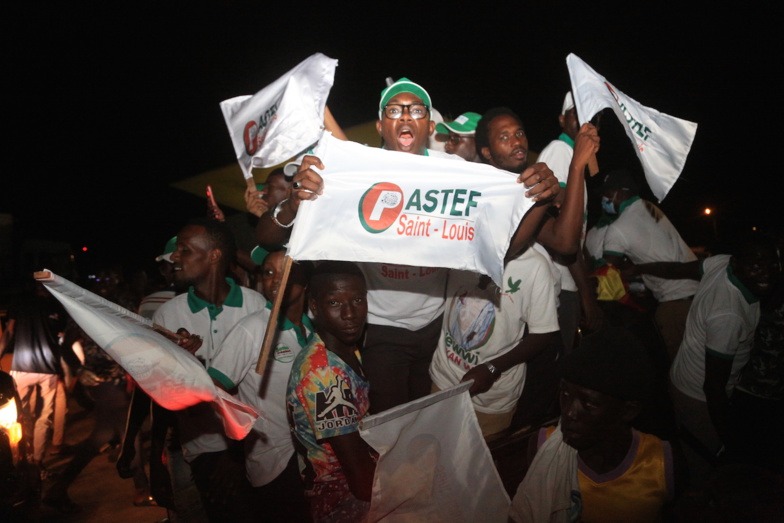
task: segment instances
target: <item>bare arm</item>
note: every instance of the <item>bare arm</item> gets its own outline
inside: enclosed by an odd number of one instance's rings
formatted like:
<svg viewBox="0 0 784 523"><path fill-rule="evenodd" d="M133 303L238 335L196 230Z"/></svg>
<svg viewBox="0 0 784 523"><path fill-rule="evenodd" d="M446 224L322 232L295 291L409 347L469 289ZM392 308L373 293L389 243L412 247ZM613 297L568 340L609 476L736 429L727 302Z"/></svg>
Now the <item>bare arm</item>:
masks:
<svg viewBox="0 0 784 523"><path fill-rule="evenodd" d="M352 495L361 500L370 501L375 467L374 451L361 437L357 431L348 434L327 438L322 441L330 444L336 455L346 476Z"/></svg>
<svg viewBox="0 0 784 523"><path fill-rule="evenodd" d="M517 256L533 242L541 228L543 222L547 217L548 208L559 196L561 190L556 177L546 164L539 162L525 169L518 178L517 182L522 184L529 189L524 195L537 203L526 214L522 219L511 239L505 258L509 260Z"/></svg>
<svg viewBox="0 0 784 523"><path fill-rule="evenodd" d="M557 331L549 333L537 334L527 334L516 347L504 354L489 361L502 373L513 367L529 360L542 353L557 335ZM486 365L477 365L465 373L461 381L475 380L468 392L473 395L485 392L491 388L495 380Z"/></svg>
<svg viewBox="0 0 784 523"><path fill-rule="evenodd" d="M324 119L325 129L331 132L334 137L348 142L348 138L332 114L328 106L325 106L325 112Z"/></svg>
<svg viewBox="0 0 784 523"><path fill-rule="evenodd" d="M293 179L294 187L289 198L280 203L281 209L276 219L280 224L287 225L292 223L296 217L301 202L305 200L315 200L323 191L323 178L312 168L325 169L319 157L308 155L303 158L298 171ZM265 247L286 244L291 232L291 227L282 227L274 222L272 218L275 209L269 209L260 216L256 231L257 240L261 246Z"/></svg>
<svg viewBox="0 0 784 523"><path fill-rule="evenodd" d="M574 153L570 164L565 196L557 217L546 221L543 225L536 239L549 249L563 255L573 255L578 249L578 242L580 238L585 205L584 198L584 172L590 156L599 151L599 138L597 129L591 123L585 123L580 129L575 141Z"/></svg>

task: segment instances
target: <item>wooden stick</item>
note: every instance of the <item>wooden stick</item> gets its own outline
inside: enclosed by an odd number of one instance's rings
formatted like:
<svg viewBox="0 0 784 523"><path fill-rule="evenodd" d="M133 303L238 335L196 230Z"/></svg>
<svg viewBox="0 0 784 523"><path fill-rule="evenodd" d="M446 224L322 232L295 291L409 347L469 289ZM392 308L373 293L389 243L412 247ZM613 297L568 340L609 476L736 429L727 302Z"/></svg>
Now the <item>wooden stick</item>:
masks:
<svg viewBox="0 0 784 523"><path fill-rule="evenodd" d="M271 347L275 337L278 318L285 293L288 280L293 261L291 257L287 255L284 258L284 269L280 284L267 325L263 341L256 368L256 373L260 375L264 374Z"/></svg>
<svg viewBox="0 0 784 523"><path fill-rule="evenodd" d="M257 190L255 180L253 176L246 178L246 184L249 189L253 190Z"/></svg>

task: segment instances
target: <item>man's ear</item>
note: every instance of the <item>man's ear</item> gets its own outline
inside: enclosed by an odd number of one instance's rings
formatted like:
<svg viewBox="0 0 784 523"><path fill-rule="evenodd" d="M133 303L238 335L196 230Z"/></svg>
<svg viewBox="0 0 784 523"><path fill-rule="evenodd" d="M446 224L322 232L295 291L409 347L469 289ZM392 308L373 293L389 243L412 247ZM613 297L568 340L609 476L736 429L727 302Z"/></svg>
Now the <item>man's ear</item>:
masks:
<svg viewBox="0 0 784 523"><path fill-rule="evenodd" d="M208 261L212 264L216 264L220 262L223 257L223 254L221 250L216 248L214 248L209 251L208 256Z"/></svg>
<svg viewBox="0 0 784 523"><path fill-rule="evenodd" d="M317 316L317 311L316 302L315 298L310 297L309 299L308 297L308 308L311 312L313 314L314 318Z"/></svg>
<svg viewBox="0 0 784 523"><path fill-rule="evenodd" d="M558 119L559 125L561 128L562 129L564 129L566 124L566 116L562 114L563 115L559 115Z"/></svg>
<svg viewBox="0 0 784 523"><path fill-rule="evenodd" d="M429 129L428 135L431 136L432 136L435 130L435 127L436 125L434 121L430 120L428 129Z"/></svg>
<svg viewBox="0 0 784 523"><path fill-rule="evenodd" d="M382 133L382 127L381 120L377 120L376 123L376 129L379 135L379 136L383 136Z"/></svg>
<svg viewBox="0 0 784 523"><path fill-rule="evenodd" d="M625 422L630 424L640 413L643 407L642 402L638 401L624 401L622 409L622 418Z"/></svg>
<svg viewBox="0 0 784 523"><path fill-rule="evenodd" d="M485 161L489 163L491 159L491 156L489 147L482 147L480 151L482 156L483 157Z"/></svg>

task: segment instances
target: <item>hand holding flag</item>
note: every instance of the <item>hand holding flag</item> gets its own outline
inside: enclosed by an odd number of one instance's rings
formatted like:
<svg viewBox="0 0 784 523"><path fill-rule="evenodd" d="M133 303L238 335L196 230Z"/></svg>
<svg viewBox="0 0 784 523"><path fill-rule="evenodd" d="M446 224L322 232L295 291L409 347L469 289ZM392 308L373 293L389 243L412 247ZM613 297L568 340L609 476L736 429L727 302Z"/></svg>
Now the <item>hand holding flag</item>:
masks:
<svg viewBox="0 0 784 523"><path fill-rule="evenodd" d="M679 176L683 168L697 129L697 124L661 113L654 109L644 106L619 90L574 54L569 54L567 60L573 95L580 123L586 123L604 108L611 108L623 125L627 135L631 139L643 167L646 179L653 193L659 201L663 200Z"/></svg>

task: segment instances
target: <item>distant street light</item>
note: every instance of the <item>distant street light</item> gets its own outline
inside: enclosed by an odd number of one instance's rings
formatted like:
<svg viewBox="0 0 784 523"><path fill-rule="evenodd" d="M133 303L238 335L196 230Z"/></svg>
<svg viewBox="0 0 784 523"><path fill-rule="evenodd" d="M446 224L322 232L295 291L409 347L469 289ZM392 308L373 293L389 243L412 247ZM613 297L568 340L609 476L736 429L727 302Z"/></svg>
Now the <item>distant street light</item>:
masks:
<svg viewBox="0 0 784 523"><path fill-rule="evenodd" d="M713 212L713 209L709 207L704 207L703 214L709 218L711 222L713 230L715 240L718 240L718 236L716 218Z"/></svg>

